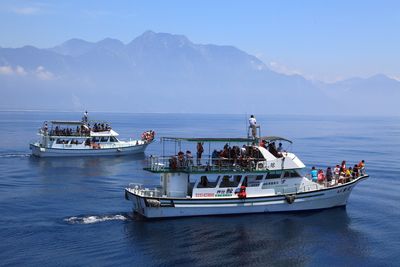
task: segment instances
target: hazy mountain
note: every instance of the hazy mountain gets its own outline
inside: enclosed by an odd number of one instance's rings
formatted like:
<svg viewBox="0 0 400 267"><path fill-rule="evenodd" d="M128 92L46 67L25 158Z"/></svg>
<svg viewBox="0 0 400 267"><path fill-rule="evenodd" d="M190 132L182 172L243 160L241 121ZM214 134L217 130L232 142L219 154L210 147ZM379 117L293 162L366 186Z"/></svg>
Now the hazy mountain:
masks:
<svg viewBox="0 0 400 267"><path fill-rule="evenodd" d="M345 107L357 114L365 114L378 115L382 114L393 115L400 115L400 110L398 107L398 102L400 98L400 82L390 78L382 74L380 74L367 78L354 78L341 81L331 84L325 84L320 87L330 98L345 105Z"/></svg>
<svg viewBox="0 0 400 267"><path fill-rule="evenodd" d="M369 103L375 99L373 95L376 90L385 91L386 96L379 100L391 99L391 94L398 94L400 83L381 75L365 79L353 79L332 84L313 83L298 75L283 75L270 70L262 61L232 46L225 46L194 44L185 36L147 31L126 45L115 39L107 38L98 42L89 42L78 39L72 39L52 48L43 49L27 46L20 48L0 48L0 82L3 96L0 100L0 108L75 109L86 109L110 111L149 112L251 113L312 114L316 112L324 114L361 114L365 112L342 100L340 95L345 94L350 97L362 93L365 97L364 101ZM389 113L384 109L369 105L370 112ZM400 114L390 108L390 113Z"/></svg>

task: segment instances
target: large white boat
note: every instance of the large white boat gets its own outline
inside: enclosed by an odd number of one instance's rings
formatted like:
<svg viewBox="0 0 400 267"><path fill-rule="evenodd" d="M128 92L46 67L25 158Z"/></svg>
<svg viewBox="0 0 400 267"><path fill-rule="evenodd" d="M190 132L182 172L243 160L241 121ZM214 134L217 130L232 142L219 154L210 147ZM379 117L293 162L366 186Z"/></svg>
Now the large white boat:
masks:
<svg viewBox="0 0 400 267"><path fill-rule="evenodd" d="M150 157L148 165L145 170L160 175L160 184L152 188L138 184L130 184L125 190L125 198L133 203L133 212L148 218L154 218L230 214L299 211L323 209L346 205L351 192L359 182L365 180L368 176L363 169L349 177L336 176L331 179L318 182L300 173L306 167L301 160L293 153L286 151L277 151L274 146L274 142L291 142L284 138L273 136L267 136L254 139L248 138L162 138L162 142L172 141L176 143L175 150L185 142L193 142L202 145L206 142L210 144L225 144L224 151L217 153L213 153L200 159L193 160L190 152L188 157L182 151L170 157ZM229 146L236 143L245 144L242 146Z"/></svg>
<svg viewBox="0 0 400 267"><path fill-rule="evenodd" d="M109 124L105 122L100 122L88 121L87 117L81 121L55 121L45 122L39 130L38 135L40 136L39 140L30 144L30 148L33 155L40 157L75 156L129 155L127 154L143 153L146 148L154 139L154 131L147 131L142 134L142 139L123 141L118 138L119 134L111 128Z"/></svg>

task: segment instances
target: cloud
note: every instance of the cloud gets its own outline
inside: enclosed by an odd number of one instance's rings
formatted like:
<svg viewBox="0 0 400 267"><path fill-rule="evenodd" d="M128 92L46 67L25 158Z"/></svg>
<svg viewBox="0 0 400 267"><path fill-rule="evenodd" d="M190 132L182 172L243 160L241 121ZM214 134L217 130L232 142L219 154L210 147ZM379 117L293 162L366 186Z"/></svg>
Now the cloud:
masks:
<svg viewBox="0 0 400 267"><path fill-rule="evenodd" d="M15 73L20 76L23 76L27 74L27 73L23 67L19 66L18 65L15 69Z"/></svg>
<svg viewBox="0 0 400 267"><path fill-rule="evenodd" d="M56 76L51 72L47 70L42 66L38 66L36 70L35 69L35 74L38 79L43 80L52 80L56 79Z"/></svg>
<svg viewBox="0 0 400 267"><path fill-rule="evenodd" d="M13 67L7 66L0 66L0 74L5 75L12 75L14 72L12 68Z"/></svg>
<svg viewBox="0 0 400 267"><path fill-rule="evenodd" d="M20 15L32 15L37 14L42 10L38 7L17 7L12 9L13 12Z"/></svg>
<svg viewBox="0 0 400 267"><path fill-rule="evenodd" d="M32 76L40 80L45 81L57 79L57 76L51 72L47 70L42 66L38 66L36 69L28 71L23 68L22 66L18 66L14 67L7 65L3 66L0 66L0 75L11 76L17 76L21 77L27 75Z"/></svg>
<svg viewBox="0 0 400 267"><path fill-rule="evenodd" d="M12 75L23 76L27 74L27 73L23 67L19 66L17 66L14 68L11 66L0 66L0 75Z"/></svg>
<svg viewBox="0 0 400 267"><path fill-rule="evenodd" d="M395 75L391 75L393 76L388 76L388 77L400 82L400 75L395 76L397 75Z"/></svg>

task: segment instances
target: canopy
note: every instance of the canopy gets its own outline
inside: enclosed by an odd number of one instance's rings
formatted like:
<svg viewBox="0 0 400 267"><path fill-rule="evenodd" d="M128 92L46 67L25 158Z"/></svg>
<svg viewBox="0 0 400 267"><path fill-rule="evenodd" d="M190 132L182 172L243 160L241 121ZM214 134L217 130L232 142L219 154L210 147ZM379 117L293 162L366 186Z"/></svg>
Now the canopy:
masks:
<svg viewBox="0 0 400 267"><path fill-rule="evenodd" d="M286 141L290 143L291 143L293 142L289 140L278 136L262 136L264 137L260 137L257 139L268 141L266 142L282 141Z"/></svg>
<svg viewBox="0 0 400 267"><path fill-rule="evenodd" d="M84 123L80 121L51 121L52 124L63 125L81 125Z"/></svg>
<svg viewBox="0 0 400 267"><path fill-rule="evenodd" d="M250 138L205 138L190 138L172 137L163 137L162 136L161 141L169 141L178 142L182 141L191 142L222 142L226 143L235 142L244 142L242 143L249 142L253 142L254 140Z"/></svg>
<svg viewBox="0 0 400 267"><path fill-rule="evenodd" d="M214 142L233 143L235 142L240 143L247 143L254 142L254 139L250 138L237 138L233 137L217 138L194 138L174 137L163 137L162 136L161 141L166 141L179 142L183 141L188 142ZM257 140L264 140L268 142L279 141L279 140L284 141L286 141L291 143L293 142L289 140L281 137L275 136L265 136L257 138Z"/></svg>

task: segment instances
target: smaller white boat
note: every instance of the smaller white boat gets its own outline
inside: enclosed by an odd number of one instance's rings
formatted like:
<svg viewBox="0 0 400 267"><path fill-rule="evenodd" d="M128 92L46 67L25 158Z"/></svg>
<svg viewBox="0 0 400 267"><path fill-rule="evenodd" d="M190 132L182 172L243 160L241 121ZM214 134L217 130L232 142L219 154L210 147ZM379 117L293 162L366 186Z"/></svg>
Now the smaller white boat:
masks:
<svg viewBox="0 0 400 267"><path fill-rule="evenodd" d="M39 140L30 144L30 148L34 156L43 157L74 156L98 156L125 155L139 153L143 153L148 145L153 141L155 133L152 130L144 132L141 139L125 141L118 139L119 134L106 122L87 121L87 114L86 112L82 121L49 121L50 127L46 121L39 130L38 134L40 138Z"/></svg>

